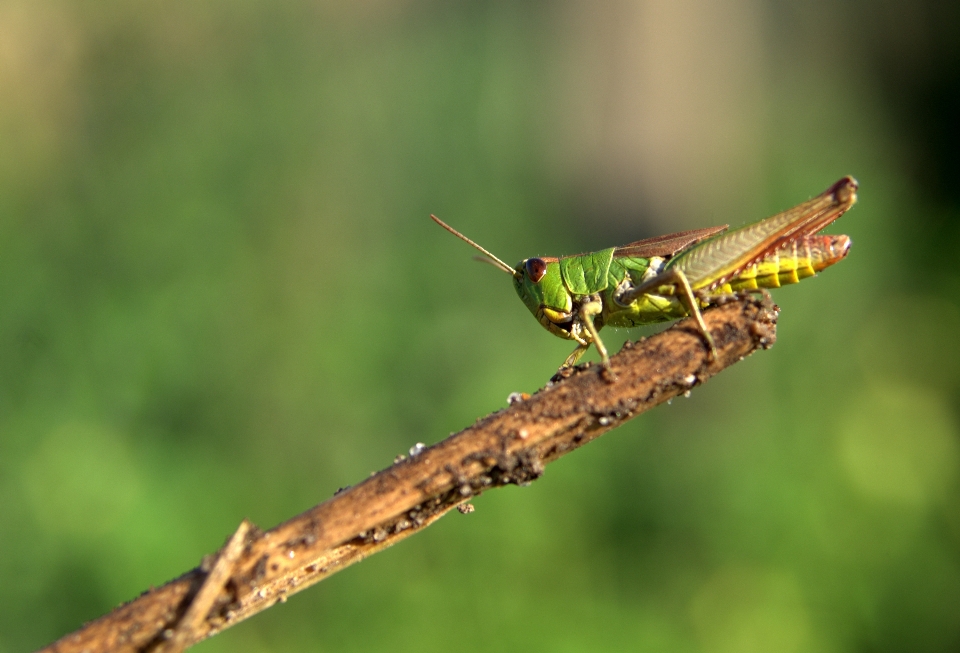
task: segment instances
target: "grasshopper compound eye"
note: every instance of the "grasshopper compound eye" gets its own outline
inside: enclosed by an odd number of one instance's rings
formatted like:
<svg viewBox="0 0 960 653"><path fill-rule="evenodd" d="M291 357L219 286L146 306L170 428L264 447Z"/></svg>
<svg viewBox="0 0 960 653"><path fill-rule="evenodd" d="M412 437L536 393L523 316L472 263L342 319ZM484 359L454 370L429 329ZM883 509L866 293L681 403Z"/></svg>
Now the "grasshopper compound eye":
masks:
<svg viewBox="0 0 960 653"><path fill-rule="evenodd" d="M547 265L541 258L530 258L524 263L525 270L530 279L535 283L538 283L546 273Z"/></svg>

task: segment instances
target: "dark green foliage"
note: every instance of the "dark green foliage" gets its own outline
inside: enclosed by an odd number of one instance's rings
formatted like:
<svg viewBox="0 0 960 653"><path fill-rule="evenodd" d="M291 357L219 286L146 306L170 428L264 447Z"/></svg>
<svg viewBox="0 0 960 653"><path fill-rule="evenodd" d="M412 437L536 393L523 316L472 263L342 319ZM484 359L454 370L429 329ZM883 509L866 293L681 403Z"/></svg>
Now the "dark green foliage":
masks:
<svg viewBox="0 0 960 653"><path fill-rule="evenodd" d="M547 336L515 298L507 274L470 262L470 251L427 219L434 212L507 260L588 251L653 235L729 222L734 227L789 207L847 173L861 181L860 203L831 229L854 238L850 257L819 279L779 291L779 343L703 386L557 463L532 487L491 492L470 516L458 515L201 645L207 651L656 651L660 652L951 651L960 640L960 428L960 283L955 151L930 145L958 95L953 49L928 48L924 4L735 3L721 12L708 3L615 5L601 11L569 3L141 3L7 2L0 9L0 651L29 651L198 564L246 517L267 528L378 470L418 441L434 442L504 404L508 393L539 388L569 352L571 343ZM923 86L934 105L901 101L904 78Z"/></svg>

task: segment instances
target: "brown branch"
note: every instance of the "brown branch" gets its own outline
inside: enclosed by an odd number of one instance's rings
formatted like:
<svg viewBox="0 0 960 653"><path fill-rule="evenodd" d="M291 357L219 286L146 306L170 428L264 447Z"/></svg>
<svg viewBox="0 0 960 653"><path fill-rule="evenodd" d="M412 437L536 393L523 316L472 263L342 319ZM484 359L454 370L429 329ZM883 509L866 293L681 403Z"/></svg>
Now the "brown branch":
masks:
<svg viewBox="0 0 960 653"><path fill-rule="evenodd" d="M241 621L336 572L419 531L455 507L486 490L508 484L526 484L541 476L545 465L650 408L690 390L714 374L775 340L776 307L749 297L707 311L704 316L718 348L718 359L708 362L702 338L689 319L656 336L629 344L611 360L618 381L605 380L594 365L579 370L569 377L484 418L472 426L393 465L323 503L264 533L255 527L224 547L216 564L198 567L122 606L42 650L51 653L155 651L172 640L173 648L191 645ZM206 579L215 572L224 576L207 584Z"/></svg>
<svg viewBox="0 0 960 653"><path fill-rule="evenodd" d="M192 643L203 638L198 634L204 630L204 623L217 601L226 584L233 574L237 561L248 543L247 537L253 525L245 519L226 543L209 570L205 560L200 569L207 572L202 585L191 601L186 611L172 632L164 631L165 641L156 647L155 653L179 653Z"/></svg>

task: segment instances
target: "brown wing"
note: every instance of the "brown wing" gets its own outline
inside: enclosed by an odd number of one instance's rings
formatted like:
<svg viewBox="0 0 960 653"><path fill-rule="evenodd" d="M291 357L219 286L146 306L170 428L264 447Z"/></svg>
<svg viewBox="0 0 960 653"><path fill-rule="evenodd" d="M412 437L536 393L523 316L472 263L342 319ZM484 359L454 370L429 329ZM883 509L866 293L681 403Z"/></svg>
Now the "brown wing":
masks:
<svg viewBox="0 0 960 653"><path fill-rule="evenodd" d="M629 257L650 258L656 256L669 257L701 241L726 231L728 225L684 231L637 241L615 248L614 258Z"/></svg>

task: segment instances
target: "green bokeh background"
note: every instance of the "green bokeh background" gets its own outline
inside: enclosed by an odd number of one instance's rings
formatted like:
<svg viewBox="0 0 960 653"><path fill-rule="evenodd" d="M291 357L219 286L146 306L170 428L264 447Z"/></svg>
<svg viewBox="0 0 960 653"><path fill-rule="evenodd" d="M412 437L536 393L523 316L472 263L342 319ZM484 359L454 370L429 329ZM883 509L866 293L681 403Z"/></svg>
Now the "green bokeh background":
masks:
<svg viewBox="0 0 960 653"><path fill-rule="evenodd" d="M531 320L502 273L470 262L471 251L426 219L435 212L510 262L527 256L577 252L686 228L751 221L800 202L847 173L861 181L860 203L830 230L852 235L852 255L819 278L775 293L782 311L777 345L555 464L532 487L502 489L477 499L475 514L457 515L197 647L198 651L656 651L660 652L955 651L960 645L960 270L960 14L954 2L649 1L278 3L257 1L168 3L1 0L0 5L0 653L35 649L193 566L219 546L244 516L268 528L364 478L418 441L433 443L503 405L509 392L538 389L572 348ZM610 334L613 349L638 332Z"/></svg>

